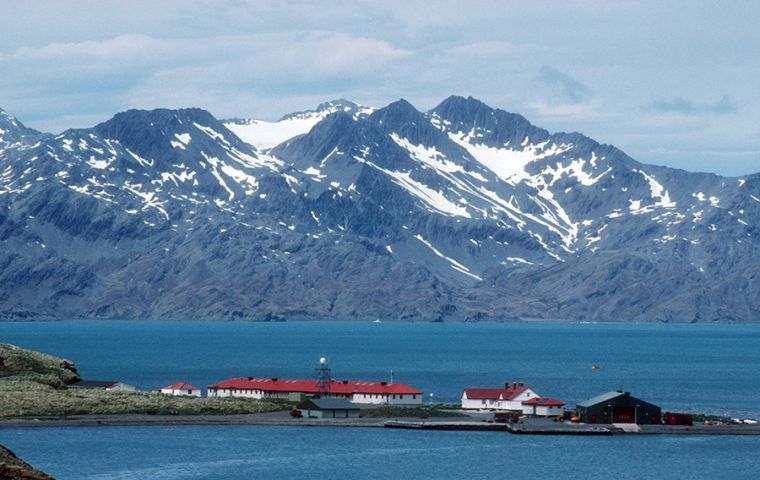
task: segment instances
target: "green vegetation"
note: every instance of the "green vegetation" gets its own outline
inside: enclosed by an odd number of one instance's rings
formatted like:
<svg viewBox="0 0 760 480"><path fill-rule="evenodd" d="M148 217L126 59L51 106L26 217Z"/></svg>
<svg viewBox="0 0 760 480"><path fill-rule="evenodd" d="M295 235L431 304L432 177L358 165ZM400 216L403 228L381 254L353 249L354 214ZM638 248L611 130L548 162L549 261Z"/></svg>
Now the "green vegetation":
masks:
<svg viewBox="0 0 760 480"><path fill-rule="evenodd" d="M715 422L730 423L732 422L731 418L723 416L705 414L703 413L696 414L692 414L693 421L696 423L702 423L707 421L710 422Z"/></svg>
<svg viewBox="0 0 760 480"><path fill-rule="evenodd" d="M67 389L66 385L78 381L79 377L73 364L66 360L0 343L0 418L19 417L41 417L96 414L200 415L217 415L258 413L287 409L288 405L282 403L240 398L203 398L165 395L157 393L111 392L101 390Z"/></svg>
<svg viewBox="0 0 760 480"><path fill-rule="evenodd" d="M24 381L46 385L56 388L61 388L80 379L75 367L72 362L45 354L24 349L8 344L0 344L0 380Z"/></svg>
<svg viewBox="0 0 760 480"><path fill-rule="evenodd" d="M455 410L460 410L459 406L449 405L438 404L434 405L402 406L383 406L361 410L362 415L368 417L401 418L441 418L464 417L467 415Z"/></svg>

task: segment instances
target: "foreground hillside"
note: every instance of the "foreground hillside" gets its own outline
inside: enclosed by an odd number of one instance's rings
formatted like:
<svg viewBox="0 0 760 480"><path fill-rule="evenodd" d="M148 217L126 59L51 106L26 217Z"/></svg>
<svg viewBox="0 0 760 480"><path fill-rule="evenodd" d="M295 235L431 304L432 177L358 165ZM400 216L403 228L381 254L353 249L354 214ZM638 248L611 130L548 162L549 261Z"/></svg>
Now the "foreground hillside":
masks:
<svg viewBox="0 0 760 480"><path fill-rule="evenodd" d="M279 410L284 407L274 403L249 399L236 398L222 399L173 396L156 393L110 392L102 390L66 389L67 385L79 380L75 366L67 360L5 344L0 344L0 418L31 417L41 418L71 415L114 414L187 415L222 415L255 413Z"/></svg>
<svg viewBox="0 0 760 480"><path fill-rule="evenodd" d="M57 136L29 130L9 114L0 111L0 318L304 319L467 321L536 318L597 321L760 322L759 268L760 174L733 179L642 164L617 149L576 133L551 133L531 124L523 116L492 108L472 98L451 97L426 113L402 100L376 110L344 101L329 102L312 111L289 114L276 123L245 119L220 121L202 109L128 111L90 129L69 130Z"/></svg>
<svg viewBox="0 0 760 480"><path fill-rule="evenodd" d="M33 467L16 456L13 452L1 445L0 446L0 478L6 480L52 480L52 478L44 473L34 469Z"/></svg>

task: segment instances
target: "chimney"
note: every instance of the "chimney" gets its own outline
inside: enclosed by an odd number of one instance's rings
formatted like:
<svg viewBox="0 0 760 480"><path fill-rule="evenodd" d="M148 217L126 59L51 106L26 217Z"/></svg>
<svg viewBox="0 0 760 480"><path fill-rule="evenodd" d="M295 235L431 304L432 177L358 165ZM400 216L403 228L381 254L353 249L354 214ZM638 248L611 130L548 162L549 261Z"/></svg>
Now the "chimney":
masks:
<svg viewBox="0 0 760 480"><path fill-rule="evenodd" d="M274 382L275 382L279 379L277 378L272 378L271 380Z"/></svg>

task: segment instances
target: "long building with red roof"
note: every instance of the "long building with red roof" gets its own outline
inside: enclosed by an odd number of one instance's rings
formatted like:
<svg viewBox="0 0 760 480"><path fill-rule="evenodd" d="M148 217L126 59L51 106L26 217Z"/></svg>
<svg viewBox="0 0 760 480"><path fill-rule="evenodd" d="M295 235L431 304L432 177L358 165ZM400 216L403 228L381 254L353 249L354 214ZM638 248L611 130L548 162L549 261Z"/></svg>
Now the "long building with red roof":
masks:
<svg viewBox="0 0 760 480"><path fill-rule="evenodd" d="M243 397L261 399L288 399L291 394L316 395L320 392L317 380L296 380L288 379L243 377L230 379L208 386L208 397ZM327 398L345 398L355 403L372 404L407 405L421 404L423 392L400 383L349 381L342 381L330 380Z"/></svg>

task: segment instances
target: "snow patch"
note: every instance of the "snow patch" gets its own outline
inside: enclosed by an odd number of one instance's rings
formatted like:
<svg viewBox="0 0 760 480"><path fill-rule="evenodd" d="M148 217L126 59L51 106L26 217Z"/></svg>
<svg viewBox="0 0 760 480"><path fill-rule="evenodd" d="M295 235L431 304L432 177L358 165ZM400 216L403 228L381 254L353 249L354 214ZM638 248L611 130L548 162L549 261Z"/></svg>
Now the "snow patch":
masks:
<svg viewBox="0 0 760 480"><path fill-rule="evenodd" d="M659 206L665 208L673 208L676 206L676 202L671 202L668 192L655 178L640 170L633 169L634 172L637 172L643 176L648 182L650 189L650 194L653 199L659 199L659 201L655 203L655 206Z"/></svg>
<svg viewBox="0 0 760 480"><path fill-rule="evenodd" d="M427 246L434 254L450 263L453 269L478 280L482 282L482 278L476 275L472 274L468 268L462 264L451 258L443 254L428 241L418 234L414 237Z"/></svg>
<svg viewBox="0 0 760 480"><path fill-rule="evenodd" d="M548 142L535 145L527 145L528 136L522 144L523 150L515 150L507 148L500 148L490 147L484 144L472 142L477 136L473 128L469 133L461 132L448 132L449 138L464 148L480 163L493 172L504 181L515 184L528 177L525 167L530 163L536 160L561 153L568 150L571 146L567 145L558 146L553 144L546 149Z"/></svg>
<svg viewBox="0 0 760 480"><path fill-rule="evenodd" d="M452 216L459 216L467 218L471 218L470 214L465 207L460 206L450 201L441 193L432 189L426 185L411 178L410 172L396 172L387 170L359 157L353 157L358 161L366 164L384 173L392 178L394 182L422 201L436 211L442 214Z"/></svg>

